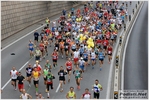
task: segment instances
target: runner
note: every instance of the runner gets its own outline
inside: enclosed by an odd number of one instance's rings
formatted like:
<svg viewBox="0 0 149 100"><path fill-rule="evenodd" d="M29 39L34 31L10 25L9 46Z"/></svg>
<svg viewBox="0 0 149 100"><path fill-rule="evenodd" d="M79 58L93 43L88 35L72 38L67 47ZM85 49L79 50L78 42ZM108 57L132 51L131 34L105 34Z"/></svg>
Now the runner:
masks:
<svg viewBox="0 0 149 100"><path fill-rule="evenodd" d="M33 57L34 55L33 51L34 49L34 45L32 41L30 39L29 42L28 46L30 53L30 57Z"/></svg>
<svg viewBox="0 0 149 100"><path fill-rule="evenodd" d="M36 47L37 44L35 43L38 43L39 32L38 34L37 29L34 33L34 46Z"/></svg>
<svg viewBox="0 0 149 100"><path fill-rule="evenodd" d="M95 62L96 58L96 55L94 49L92 49L91 54L92 65L92 69L94 69Z"/></svg>
<svg viewBox="0 0 149 100"><path fill-rule="evenodd" d="M73 56L74 54L74 65L77 65L78 63L80 53L79 52L77 48L76 51L75 50Z"/></svg>
<svg viewBox="0 0 149 100"><path fill-rule="evenodd" d="M42 73L44 80L44 84L47 85L47 82L46 79L47 81L46 77L48 74L49 70L47 66L44 67L46 68L44 68ZM45 90L47 93L47 87L46 85L46 90Z"/></svg>
<svg viewBox="0 0 149 100"><path fill-rule="evenodd" d="M54 50L55 48L58 53L59 50L59 43L57 39L55 45Z"/></svg>
<svg viewBox="0 0 149 100"><path fill-rule="evenodd" d="M94 91L93 95L94 97L94 99L99 99L100 95L100 91L102 91L103 90L101 85L100 85L98 80L95 80L95 83L92 88L92 91Z"/></svg>
<svg viewBox="0 0 149 100"><path fill-rule="evenodd" d="M82 72L78 65L77 65L73 72L73 74L74 74L76 79L77 89L80 89L80 84L82 73Z"/></svg>
<svg viewBox="0 0 149 100"><path fill-rule="evenodd" d="M59 42L60 46L60 52L62 56L62 60L63 59L64 51L64 41L62 39L60 43Z"/></svg>
<svg viewBox="0 0 149 100"><path fill-rule="evenodd" d="M66 58L68 58L69 53L68 55L69 48L69 44L68 41L65 41L64 45Z"/></svg>
<svg viewBox="0 0 149 100"><path fill-rule="evenodd" d="M16 91L17 89L16 84L18 73L18 72L15 67L12 67L12 70L10 71L11 83L15 89Z"/></svg>
<svg viewBox="0 0 149 100"><path fill-rule="evenodd" d="M103 43L104 55L105 57L107 53L107 47L109 43L107 39L105 38L104 37Z"/></svg>
<svg viewBox="0 0 149 100"><path fill-rule="evenodd" d="M44 98L40 92L37 97L37 99L44 99Z"/></svg>
<svg viewBox="0 0 149 100"><path fill-rule="evenodd" d="M52 90L53 88L53 79L55 79L55 75L54 77L50 70L49 69L47 76L46 74L46 80L47 92L48 97L46 98L50 98L49 89L49 87L50 85Z"/></svg>
<svg viewBox="0 0 149 100"><path fill-rule="evenodd" d="M46 21L47 27L49 27L49 25L50 21L48 17L47 16L45 23Z"/></svg>
<svg viewBox="0 0 149 100"><path fill-rule="evenodd" d="M84 68L85 62L82 57L81 57L79 61L79 67L81 68L82 72L84 72Z"/></svg>
<svg viewBox="0 0 149 100"><path fill-rule="evenodd" d="M34 91L36 91L36 95L38 95L38 90L39 78L40 74L37 70L37 68L34 68L34 72L33 70L32 74L34 85L36 90Z"/></svg>
<svg viewBox="0 0 149 100"><path fill-rule="evenodd" d="M76 99L76 93L74 91L74 87L70 87L70 91L66 94L66 98L69 99Z"/></svg>
<svg viewBox="0 0 149 100"><path fill-rule="evenodd" d="M91 93L90 93L88 88L86 88L85 91L86 92L82 94L81 99L91 99Z"/></svg>
<svg viewBox="0 0 149 100"><path fill-rule="evenodd" d="M35 51L35 60L37 61L41 61L41 58L40 60L41 56L41 50L40 52L39 47L37 47L37 49Z"/></svg>
<svg viewBox="0 0 149 100"><path fill-rule="evenodd" d="M109 65L112 58L112 51L113 49L111 45L109 43L108 48L108 52L109 58L108 56L109 60Z"/></svg>
<svg viewBox="0 0 149 100"><path fill-rule="evenodd" d="M62 65L60 68L60 71L58 72L60 84L60 88L61 88L60 92L63 92L63 88L62 85L65 84L65 75L67 75L67 73L64 69Z"/></svg>
<svg viewBox="0 0 149 100"><path fill-rule="evenodd" d="M31 65L32 64L28 64L28 67L26 69L26 77L28 78L26 78L29 83L29 87L31 87L31 78L33 77L31 77L33 69Z"/></svg>
<svg viewBox="0 0 149 100"><path fill-rule="evenodd" d="M53 66L55 70L56 64L57 66L58 54L56 50L55 49L54 51L51 56L52 56L53 62Z"/></svg>
<svg viewBox="0 0 149 100"><path fill-rule="evenodd" d="M32 99L32 96L27 93L26 92L24 88L22 91L22 93L20 97L20 99Z"/></svg>
<svg viewBox="0 0 149 100"><path fill-rule="evenodd" d="M39 46L41 53L41 59L44 58L45 59L44 55L45 53L45 48L44 41L41 41L39 45Z"/></svg>
<svg viewBox="0 0 149 100"><path fill-rule="evenodd" d="M40 42L41 41L42 41L45 33L43 29L40 34L41 38Z"/></svg>
<svg viewBox="0 0 149 100"><path fill-rule="evenodd" d="M83 54L83 60L85 61L84 66L84 70L88 69L87 68L88 62L88 52L87 54L86 49Z"/></svg>
<svg viewBox="0 0 149 100"><path fill-rule="evenodd" d="M99 54L98 55L100 68L100 72L102 70L102 66L104 59L104 52L103 54L102 49L99 49Z"/></svg>
<svg viewBox="0 0 149 100"><path fill-rule="evenodd" d="M44 45L45 49L44 47L45 51L45 53L44 56L45 54L44 59L47 54L48 57L48 43L49 45L48 39L44 39Z"/></svg>
<svg viewBox="0 0 149 100"><path fill-rule="evenodd" d="M72 69L73 69L73 65L71 61L71 58L68 58L68 62L67 60L65 64L68 75L68 82L70 82L70 78Z"/></svg>
<svg viewBox="0 0 149 100"><path fill-rule="evenodd" d="M18 88L21 93L24 88L24 84L25 78L21 73L20 71L17 78L18 86Z"/></svg>
<svg viewBox="0 0 149 100"><path fill-rule="evenodd" d="M51 64L50 63L48 59L45 64L45 66L47 66L50 71L52 68Z"/></svg>

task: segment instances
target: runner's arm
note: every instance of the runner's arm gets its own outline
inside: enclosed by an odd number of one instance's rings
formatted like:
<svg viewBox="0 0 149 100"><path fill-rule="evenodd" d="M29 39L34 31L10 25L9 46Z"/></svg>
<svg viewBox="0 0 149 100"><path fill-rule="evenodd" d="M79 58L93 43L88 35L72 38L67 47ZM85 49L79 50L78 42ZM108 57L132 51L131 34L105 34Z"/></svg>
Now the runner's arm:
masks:
<svg viewBox="0 0 149 100"><path fill-rule="evenodd" d="M69 99L69 93L67 93L66 96L67 99Z"/></svg>
<svg viewBox="0 0 149 100"><path fill-rule="evenodd" d="M28 94L28 98L31 99L32 99L32 96Z"/></svg>
<svg viewBox="0 0 149 100"><path fill-rule="evenodd" d="M74 95L74 99L76 99L76 92Z"/></svg>

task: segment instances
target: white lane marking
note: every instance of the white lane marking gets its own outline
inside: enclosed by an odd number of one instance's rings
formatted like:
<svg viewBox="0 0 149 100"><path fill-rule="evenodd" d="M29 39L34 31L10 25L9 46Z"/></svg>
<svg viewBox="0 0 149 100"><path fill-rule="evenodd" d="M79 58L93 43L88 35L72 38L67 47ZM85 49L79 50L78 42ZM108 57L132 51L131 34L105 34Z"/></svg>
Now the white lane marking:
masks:
<svg viewBox="0 0 149 100"><path fill-rule="evenodd" d="M142 8L144 4L144 1L143 4L142 4L136 17L131 28L127 37L125 46L124 50L123 54L124 52L122 60L122 67L121 80L121 89L123 92L124 86L124 67L125 59L126 51L129 40L130 35L135 23L136 23L136 21L139 15Z"/></svg>
<svg viewBox="0 0 149 100"><path fill-rule="evenodd" d="M47 24L43 24L43 25L28 33L20 38L13 42L1 49L1 51L2 51L9 47L15 43L19 41L32 33L41 28L45 26ZM60 18L56 18L55 20L54 18L54 21L58 19ZM51 22L53 22L52 20Z"/></svg>
<svg viewBox="0 0 149 100"><path fill-rule="evenodd" d="M60 87L60 82L56 90L56 94L58 92Z"/></svg>
<svg viewBox="0 0 149 100"><path fill-rule="evenodd" d="M27 61L18 71L20 71L33 59L31 59ZM8 83L4 83L6 84L2 87L2 90L8 85L11 80L11 77L7 82Z"/></svg>

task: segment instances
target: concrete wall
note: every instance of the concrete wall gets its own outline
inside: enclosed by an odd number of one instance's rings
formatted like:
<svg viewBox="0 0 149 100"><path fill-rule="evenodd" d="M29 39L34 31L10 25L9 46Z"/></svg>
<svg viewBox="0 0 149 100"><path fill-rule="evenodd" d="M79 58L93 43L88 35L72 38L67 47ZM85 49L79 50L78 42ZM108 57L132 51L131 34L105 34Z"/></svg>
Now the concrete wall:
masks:
<svg viewBox="0 0 149 100"><path fill-rule="evenodd" d="M48 15L48 17L52 16L61 12L64 7L67 9L71 9L72 6L75 6L79 4L80 2L61 1L60 1L2 1L1 4L1 40L2 40L27 27L35 23L45 19Z"/></svg>

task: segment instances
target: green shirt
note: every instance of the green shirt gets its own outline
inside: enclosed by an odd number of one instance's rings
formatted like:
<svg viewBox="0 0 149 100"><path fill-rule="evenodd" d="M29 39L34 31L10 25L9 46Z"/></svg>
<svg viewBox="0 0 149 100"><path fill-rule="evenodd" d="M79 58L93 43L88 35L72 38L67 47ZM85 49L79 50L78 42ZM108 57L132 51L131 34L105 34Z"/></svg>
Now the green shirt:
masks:
<svg viewBox="0 0 149 100"><path fill-rule="evenodd" d="M48 69L44 69L44 76L47 76L48 74L49 69L48 71Z"/></svg>

